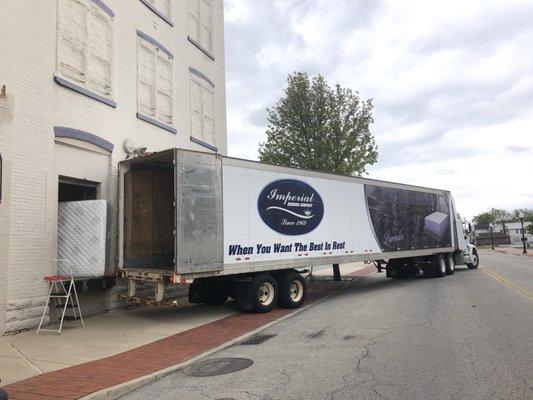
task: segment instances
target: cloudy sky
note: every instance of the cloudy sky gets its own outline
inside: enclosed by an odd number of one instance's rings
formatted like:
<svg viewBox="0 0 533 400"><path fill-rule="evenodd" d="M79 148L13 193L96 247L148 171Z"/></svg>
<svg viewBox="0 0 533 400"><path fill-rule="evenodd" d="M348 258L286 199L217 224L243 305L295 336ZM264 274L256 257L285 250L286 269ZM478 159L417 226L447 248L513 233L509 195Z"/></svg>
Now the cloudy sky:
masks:
<svg viewBox="0 0 533 400"><path fill-rule="evenodd" d="M330 83L338 82L360 92L361 97L374 99L375 108L373 129L380 155L377 164L369 168L368 177L452 190L459 210L468 217L492 207L504 208L533 207L533 1L437 0L225 0L229 155L257 160L258 144L265 139L266 109L276 103L286 82L286 75L296 70L323 74Z"/></svg>

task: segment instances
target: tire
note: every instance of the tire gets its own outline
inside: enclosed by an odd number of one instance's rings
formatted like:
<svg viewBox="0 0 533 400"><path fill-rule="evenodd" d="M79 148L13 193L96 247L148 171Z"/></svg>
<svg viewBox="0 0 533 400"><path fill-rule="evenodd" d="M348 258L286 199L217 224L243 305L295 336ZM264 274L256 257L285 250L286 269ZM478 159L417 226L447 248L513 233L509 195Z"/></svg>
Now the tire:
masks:
<svg viewBox="0 0 533 400"><path fill-rule="evenodd" d="M451 275L455 274L455 264L454 255L452 254L448 254L446 258L446 273L447 275Z"/></svg>
<svg viewBox="0 0 533 400"><path fill-rule="evenodd" d="M446 266L446 261L443 255L437 255L439 256L435 257L435 263L434 261L435 267L435 277L444 277L446 274L447 267Z"/></svg>
<svg viewBox="0 0 533 400"><path fill-rule="evenodd" d="M257 275L253 278L251 283L252 309L258 313L266 313L272 310L278 301L278 285L275 279L271 275Z"/></svg>
<svg viewBox="0 0 533 400"><path fill-rule="evenodd" d="M479 257L477 252L474 248L472 258L473 263L468 263L466 264L469 269L477 269L479 265Z"/></svg>
<svg viewBox="0 0 533 400"><path fill-rule="evenodd" d="M281 275L278 281L279 295L278 303L284 308L293 309L299 308L304 303L307 293L307 288L305 280L299 273L290 271Z"/></svg>

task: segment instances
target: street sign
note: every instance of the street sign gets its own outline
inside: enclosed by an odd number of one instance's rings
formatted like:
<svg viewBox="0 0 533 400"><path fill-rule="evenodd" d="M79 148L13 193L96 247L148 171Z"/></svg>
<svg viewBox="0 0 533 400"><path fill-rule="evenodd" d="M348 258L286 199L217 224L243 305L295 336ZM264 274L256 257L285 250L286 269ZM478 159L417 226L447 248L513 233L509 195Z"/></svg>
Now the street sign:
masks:
<svg viewBox="0 0 533 400"><path fill-rule="evenodd" d="M522 241L524 242L528 240L528 238L521 238L521 242Z"/></svg>

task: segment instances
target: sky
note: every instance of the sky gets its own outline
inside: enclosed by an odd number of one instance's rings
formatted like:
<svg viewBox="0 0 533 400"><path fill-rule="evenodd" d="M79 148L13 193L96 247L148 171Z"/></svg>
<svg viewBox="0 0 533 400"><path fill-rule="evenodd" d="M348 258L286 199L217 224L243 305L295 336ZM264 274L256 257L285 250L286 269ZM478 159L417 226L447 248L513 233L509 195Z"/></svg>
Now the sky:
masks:
<svg viewBox="0 0 533 400"><path fill-rule="evenodd" d="M228 139L229 156L258 159L258 144L266 139L266 110L277 102L286 84L286 76L295 71L305 71L312 75L320 73L332 84L337 83L358 91L362 99L372 98L375 106L372 130L379 148L379 161L369 168L365 177L450 190L460 213L468 218L493 207L508 209L533 206L533 1L419 0L225 0L225 21Z"/></svg>

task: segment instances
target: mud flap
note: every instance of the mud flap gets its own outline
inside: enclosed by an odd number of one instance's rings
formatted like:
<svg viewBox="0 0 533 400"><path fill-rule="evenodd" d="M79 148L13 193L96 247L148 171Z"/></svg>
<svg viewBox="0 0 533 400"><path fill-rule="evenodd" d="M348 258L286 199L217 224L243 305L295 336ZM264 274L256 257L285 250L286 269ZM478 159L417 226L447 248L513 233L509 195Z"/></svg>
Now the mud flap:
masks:
<svg viewBox="0 0 533 400"><path fill-rule="evenodd" d="M237 303L239 309L244 311L253 309L251 287L251 277L243 278L235 280L235 295Z"/></svg>
<svg viewBox="0 0 533 400"><path fill-rule="evenodd" d="M203 288L202 282L195 281L190 285L189 289L188 298L189 303L197 304L201 304L202 302Z"/></svg>

